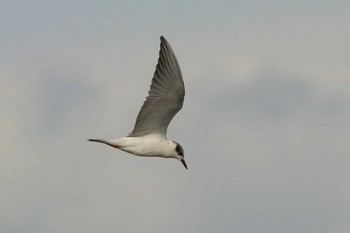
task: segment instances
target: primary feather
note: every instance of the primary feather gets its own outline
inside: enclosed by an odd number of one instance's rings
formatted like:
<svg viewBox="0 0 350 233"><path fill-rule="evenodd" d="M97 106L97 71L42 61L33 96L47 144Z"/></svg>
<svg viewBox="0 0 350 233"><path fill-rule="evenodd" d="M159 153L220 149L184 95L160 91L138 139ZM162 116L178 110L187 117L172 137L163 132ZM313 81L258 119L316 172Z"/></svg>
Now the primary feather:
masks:
<svg viewBox="0 0 350 233"><path fill-rule="evenodd" d="M185 91L184 83L179 65L175 55L167 40L162 36L159 54L159 57L150 87L149 93L140 110L133 130L128 136L131 137L140 136L148 134L159 134L165 137L169 123L179 110L182 108L184 99Z"/></svg>

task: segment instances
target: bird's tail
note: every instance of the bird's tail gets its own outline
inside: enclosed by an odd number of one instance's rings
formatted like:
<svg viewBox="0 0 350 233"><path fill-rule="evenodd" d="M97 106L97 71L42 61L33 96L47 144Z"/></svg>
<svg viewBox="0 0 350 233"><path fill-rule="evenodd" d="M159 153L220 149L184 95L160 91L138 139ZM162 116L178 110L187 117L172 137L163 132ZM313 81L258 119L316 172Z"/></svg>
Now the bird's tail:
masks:
<svg viewBox="0 0 350 233"><path fill-rule="evenodd" d="M92 142L96 142L105 144L119 149L119 145L116 145L118 144L112 142L111 140L97 139L88 139L88 141Z"/></svg>
<svg viewBox="0 0 350 233"><path fill-rule="evenodd" d="M88 141L93 142L97 142L106 144L109 143L105 140L101 139L88 139Z"/></svg>

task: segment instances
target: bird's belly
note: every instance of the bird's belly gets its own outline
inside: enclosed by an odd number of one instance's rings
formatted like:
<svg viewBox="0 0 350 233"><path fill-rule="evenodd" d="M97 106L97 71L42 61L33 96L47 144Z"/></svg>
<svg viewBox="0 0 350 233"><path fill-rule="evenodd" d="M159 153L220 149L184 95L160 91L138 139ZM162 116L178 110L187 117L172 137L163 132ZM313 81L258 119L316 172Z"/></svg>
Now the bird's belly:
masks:
<svg viewBox="0 0 350 233"><path fill-rule="evenodd" d="M131 140L127 140L129 141L123 146L120 149L124 151L138 156L155 157L170 157L170 153L171 149L169 143L166 142L168 141L162 140L153 140L138 138L132 138Z"/></svg>

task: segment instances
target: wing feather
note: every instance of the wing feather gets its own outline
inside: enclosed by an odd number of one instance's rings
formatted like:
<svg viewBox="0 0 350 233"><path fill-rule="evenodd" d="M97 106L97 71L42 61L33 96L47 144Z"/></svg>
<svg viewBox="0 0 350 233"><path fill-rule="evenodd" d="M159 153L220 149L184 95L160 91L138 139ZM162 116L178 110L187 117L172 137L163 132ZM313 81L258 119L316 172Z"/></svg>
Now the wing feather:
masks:
<svg viewBox="0 0 350 233"><path fill-rule="evenodd" d="M153 76L148 95L141 108L137 117L133 131L128 136L140 136L152 133L159 134L165 137L169 123L179 110L182 108L185 94L185 88L179 64L173 51L166 39L161 35L161 41L158 62Z"/></svg>

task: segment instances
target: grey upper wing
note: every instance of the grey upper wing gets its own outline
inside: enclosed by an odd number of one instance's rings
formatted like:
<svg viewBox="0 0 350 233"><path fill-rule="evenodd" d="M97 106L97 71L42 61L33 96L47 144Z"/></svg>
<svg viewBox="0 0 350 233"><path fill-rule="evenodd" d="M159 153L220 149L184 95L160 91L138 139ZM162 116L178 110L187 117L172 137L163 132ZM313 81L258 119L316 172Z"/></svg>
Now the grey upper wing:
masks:
<svg viewBox="0 0 350 233"><path fill-rule="evenodd" d="M179 65L175 55L169 44L163 36L160 37L161 41L158 62L152 80L148 96L144 102L138 115L136 121L133 131L128 136L141 136L150 133L158 133L165 136L166 134L168 125L177 112L182 108L184 99L185 91L184 83Z"/></svg>

